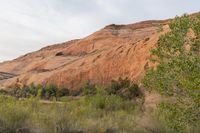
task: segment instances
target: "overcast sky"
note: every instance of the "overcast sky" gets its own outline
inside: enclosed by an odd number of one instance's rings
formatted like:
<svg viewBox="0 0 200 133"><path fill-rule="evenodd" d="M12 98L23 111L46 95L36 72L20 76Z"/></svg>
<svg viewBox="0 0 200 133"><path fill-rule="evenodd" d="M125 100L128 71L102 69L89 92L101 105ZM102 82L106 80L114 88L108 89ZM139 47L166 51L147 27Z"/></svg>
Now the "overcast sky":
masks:
<svg viewBox="0 0 200 133"><path fill-rule="evenodd" d="M200 0L0 0L0 61L3 61L13 59L28 52L34 51L39 49L50 44L58 43L77 38L82 38L109 24L113 23L118 24L125 24L132 23L144 20L153 19L164 19L173 17L177 15L181 15L185 13L192 13L200 11Z"/></svg>

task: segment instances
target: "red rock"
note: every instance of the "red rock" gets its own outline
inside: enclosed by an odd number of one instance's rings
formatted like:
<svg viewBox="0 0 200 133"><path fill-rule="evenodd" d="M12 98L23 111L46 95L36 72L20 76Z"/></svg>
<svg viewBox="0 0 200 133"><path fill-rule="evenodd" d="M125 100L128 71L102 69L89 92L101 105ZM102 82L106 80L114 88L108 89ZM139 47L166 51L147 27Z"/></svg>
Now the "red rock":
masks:
<svg viewBox="0 0 200 133"><path fill-rule="evenodd" d="M5 62L0 64L0 71L12 73L19 75L14 78L8 80L4 80L0 81L0 85L5 87L9 86L13 84L18 80L23 84L31 84L32 82L38 84L54 83L60 86L65 86L69 88L75 89L80 87L83 83L89 80L97 84L101 84L105 85L113 79L117 79L120 77L127 77L133 81L137 82L143 76L144 72L147 67L151 67L153 64L148 61L151 56L149 51L155 47L157 43L159 36L164 33L169 31L168 24L167 26L168 20L164 21L147 21L139 23L127 25L110 25L102 29L87 37L82 39L70 41L65 43L49 46L35 52L27 54L12 61ZM161 25L165 29L161 32L157 32Z"/></svg>

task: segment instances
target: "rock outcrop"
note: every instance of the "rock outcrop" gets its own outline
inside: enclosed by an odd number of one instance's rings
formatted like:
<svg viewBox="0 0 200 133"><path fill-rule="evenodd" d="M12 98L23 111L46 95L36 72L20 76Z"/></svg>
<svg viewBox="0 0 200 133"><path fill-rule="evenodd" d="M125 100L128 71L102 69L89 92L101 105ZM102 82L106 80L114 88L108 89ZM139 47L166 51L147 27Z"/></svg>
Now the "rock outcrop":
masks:
<svg viewBox="0 0 200 133"><path fill-rule="evenodd" d="M12 73L18 76L8 79L0 81L0 86L6 87L11 85L18 81L24 84L29 84L33 83L38 84L54 83L60 86L64 86L73 89L79 88L83 83L89 80L97 84L101 84L105 85L113 79L117 79L120 77L127 77L132 80L136 82L141 78L144 73L145 69L154 65L149 62L151 55L149 51L155 47L160 35L164 33L169 31L168 20L163 21L146 21L134 24L126 25L115 25L113 24L106 27L85 38L71 41L46 47L40 50L23 56L16 59L12 61L4 62L0 64L0 71L5 72ZM162 31L158 30L163 27Z"/></svg>

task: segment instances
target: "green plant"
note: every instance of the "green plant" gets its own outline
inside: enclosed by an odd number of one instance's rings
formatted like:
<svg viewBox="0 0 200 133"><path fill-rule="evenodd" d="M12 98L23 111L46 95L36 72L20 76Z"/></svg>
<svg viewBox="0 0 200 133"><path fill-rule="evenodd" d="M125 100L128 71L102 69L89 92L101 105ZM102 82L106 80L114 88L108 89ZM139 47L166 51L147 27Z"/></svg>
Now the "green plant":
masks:
<svg viewBox="0 0 200 133"><path fill-rule="evenodd" d="M94 95L96 92L96 88L94 84L93 84L89 81L88 81L83 85L82 90L84 95Z"/></svg>
<svg viewBox="0 0 200 133"><path fill-rule="evenodd" d="M58 89L57 93L57 97L59 97L68 96L69 94L69 90L65 88L60 88L62 89Z"/></svg>
<svg viewBox="0 0 200 133"><path fill-rule="evenodd" d="M169 24L171 31L160 37L157 48L151 51L154 56L154 60L158 63L157 67L146 72L146 74L142 82L146 88L150 90L155 89L163 95L175 97L174 103L164 103L160 105L158 109L160 113L159 117L163 117L167 127L178 132L190 132L194 129L199 126L199 121L200 117L197 115L200 108L200 72L200 56L199 58L200 44L199 39L200 39L198 26L199 28L200 22L199 24L200 19L199 17L191 18L187 15L181 16L183 17L178 17ZM187 35L189 30L194 30L196 38L192 38ZM190 50L188 52L185 48L186 44L190 46Z"/></svg>
<svg viewBox="0 0 200 133"><path fill-rule="evenodd" d="M57 101L57 91L58 89L56 85L51 84L47 84L44 89L45 93L45 94L44 98L47 99L53 99L51 98L55 97Z"/></svg>
<svg viewBox="0 0 200 133"><path fill-rule="evenodd" d="M7 91L5 90L1 90L0 88L0 95L6 95L7 93Z"/></svg>
<svg viewBox="0 0 200 133"><path fill-rule="evenodd" d="M118 81L113 80L111 81L111 85L107 90L108 94L112 95L112 94L121 96L122 98L127 99L133 99L137 97L139 97L143 95L138 85L133 83L131 83L131 81L127 78L123 79L121 78L120 77Z"/></svg>
<svg viewBox="0 0 200 133"><path fill-rule="evenodd" d="M24 106L23 104L16 102L16 99L4 96L2 97L1 95L0 100L1 104L0 113L0 133L13 133L17 132L28 133L31 131L28 128L28 121L30 117L30 108L26 107L21 107Z"/></svg>

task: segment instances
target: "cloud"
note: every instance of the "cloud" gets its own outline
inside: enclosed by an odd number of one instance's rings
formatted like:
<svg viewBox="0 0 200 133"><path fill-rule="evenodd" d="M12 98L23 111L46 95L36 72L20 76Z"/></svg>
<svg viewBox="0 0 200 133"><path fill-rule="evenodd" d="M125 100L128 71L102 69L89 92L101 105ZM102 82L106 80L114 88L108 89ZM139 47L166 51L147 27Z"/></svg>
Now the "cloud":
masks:
<svg viewBox="0 0 200 133"><path fill-rule="evenodd" d="M17 57L28 52L34 51L43 47L50 44L58 43L77 38L82 38L109 24L114 23L120 24L122 23L126 24L149 19L163 19L171 17L185 13L190 13L200 11L200 1L196 0L192 0L188 1L182 0L177 1L173 0L102 0L31 0L0 0L0 61L16 58Z"/></svg>

